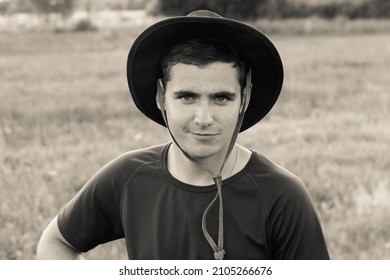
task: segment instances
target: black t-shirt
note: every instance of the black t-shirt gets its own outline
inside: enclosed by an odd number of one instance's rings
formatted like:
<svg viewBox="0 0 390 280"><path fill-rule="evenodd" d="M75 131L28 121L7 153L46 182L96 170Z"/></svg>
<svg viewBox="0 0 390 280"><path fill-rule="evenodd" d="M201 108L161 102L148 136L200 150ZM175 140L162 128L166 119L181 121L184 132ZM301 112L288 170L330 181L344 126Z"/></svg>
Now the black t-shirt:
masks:
<svg viewBox="0 0 390 280"><path fill-rule="evenodd" d="M168 145L162 145L123 154L105 166L92 177L74 199L61 209L58 218L58 226L65 239L75 248L84 253L100 244L125 237L129 259L213 259L213 252L202 232L201 221L203 213L216 194L215 185L202 187L189 185L175 179L168 171L166 163ZM328 253L320 223L310 197L305 187L299 179L288 171L271 162L257 152L253 152L250 160L242 171L223 181L222 189L224 205L224 248L226 252L225 259L329 259ZM212 237L216 240L218 229L218 203L208 212L207 227Z"/></svg>

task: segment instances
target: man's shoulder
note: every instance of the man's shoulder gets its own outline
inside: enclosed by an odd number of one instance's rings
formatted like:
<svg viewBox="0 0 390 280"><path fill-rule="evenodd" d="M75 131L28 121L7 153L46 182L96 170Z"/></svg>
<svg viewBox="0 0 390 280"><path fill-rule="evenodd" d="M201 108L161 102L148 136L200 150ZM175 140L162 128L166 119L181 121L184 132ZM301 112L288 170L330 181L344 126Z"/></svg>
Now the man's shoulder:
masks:
<svg viewBox="0 0 390 280"><path fill-rule="evenodd" d="M256 188L264 204L267 209L273 209L274 206L280 209L290 210L305 206L311 207L312 201L307 188L301 179L296 175L287 169L277 164L260 154L256 153L255 158L251 166L251 170L247 174L251 179L255 188Z"/></svg>
<svg viewBox="0 0 390 280"><path fill-rule="evenodd" d="M118 178L123 177L127 178L133 174L137 173L140 169L146 166L153 164L159 164L163 159L164 154L164 150L167 148L168 144L162 144L158 145L149 147L126 152L120 155L112 160L103 167L98 173L99 174L106 176Z"/></svg>
<svg viewBox="0 0 390 280"><path fill-rule="evenodd" d="M152 146L126 152L120 155L110 162L110 164L118 166L126 166L130 165L134 167L137 166L141 166L163 161L164 150L167 148L168 144L159 144L161 145Z"/></svg>
<svg viewBox="0 0 390 280"><path fill-rule="evenodd" d="M283 194L298 192L306 192L306 188L304 184L300 178L292 172L262 155L254 151L253 150L254 155L250 170L249 170L248 174L256 183L260 191L267 192L280 193L278 194L285 193Z"/></svg>

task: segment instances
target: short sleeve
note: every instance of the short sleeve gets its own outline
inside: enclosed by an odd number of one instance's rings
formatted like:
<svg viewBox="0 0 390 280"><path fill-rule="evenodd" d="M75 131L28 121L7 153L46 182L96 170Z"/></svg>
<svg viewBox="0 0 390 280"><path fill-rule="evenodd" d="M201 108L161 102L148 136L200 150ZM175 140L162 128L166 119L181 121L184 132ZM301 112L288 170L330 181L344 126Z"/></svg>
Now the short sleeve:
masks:
<svg viewBox="0 0 390 280"><path fill-rule="evenodd" d="M311 198L306 188L298 178L292 177L288 177L280 181L280 190L273 199L271 207L269 210L269 228L272 250L275 259L314 260L328 260L329 256L325 240L319 218Z"/></svg>
<svg viewBox="0 0 390 280"><path fill-rule="evenodd" d="M60 231L66 240L76 249L81 252L86 252L100 244L115 240L123 237L123 229L120 216L120 201L123 179L120 175L122 167L119 160L114 160L108 164L99 171L88 181L74 198L59 211L58 218L58 226Z"/></svg>

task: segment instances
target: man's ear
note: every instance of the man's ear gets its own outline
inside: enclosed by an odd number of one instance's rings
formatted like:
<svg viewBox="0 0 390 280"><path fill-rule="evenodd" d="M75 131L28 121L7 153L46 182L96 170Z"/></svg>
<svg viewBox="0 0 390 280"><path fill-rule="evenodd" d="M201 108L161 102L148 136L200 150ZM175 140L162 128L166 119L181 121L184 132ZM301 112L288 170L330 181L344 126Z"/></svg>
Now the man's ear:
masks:
<svg viewBox="0 0 390 280"><path fill-rule="evenodd" d="M163 84L161 79L158 79L157 82L157 90L156 99L157 107L161 110L159 111L165 110L165 97Z"/></svg>
<svg viewBox="0 0 390 280"><path fill-rule="evenodd" d="M251 77L251 69L249 69L249 70L246 77L246 85L243 91L243 98L241 107L240 112L246 112L247 109L250 102L252 86Z"/></svg>

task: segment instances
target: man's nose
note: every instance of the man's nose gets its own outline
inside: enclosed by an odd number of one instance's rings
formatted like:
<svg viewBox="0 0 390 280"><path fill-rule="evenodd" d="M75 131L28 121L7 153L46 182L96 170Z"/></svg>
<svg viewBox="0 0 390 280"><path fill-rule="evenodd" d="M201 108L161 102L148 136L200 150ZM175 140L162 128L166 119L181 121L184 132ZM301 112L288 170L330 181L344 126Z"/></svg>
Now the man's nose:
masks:
<svg viewBox="0 0 390 280"><path fill-rule="evenodd" d="M200 125L198 126L206 127L212 124L214 120L213 117L213 116L208 104L205 102L204 102L197 107L194 120L195 124Z"/></svg>

